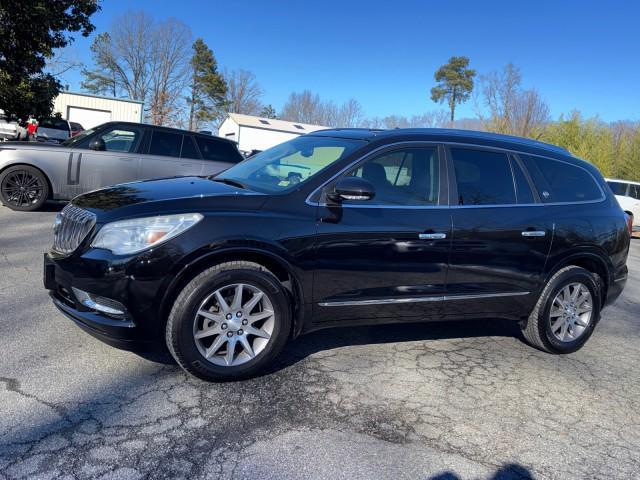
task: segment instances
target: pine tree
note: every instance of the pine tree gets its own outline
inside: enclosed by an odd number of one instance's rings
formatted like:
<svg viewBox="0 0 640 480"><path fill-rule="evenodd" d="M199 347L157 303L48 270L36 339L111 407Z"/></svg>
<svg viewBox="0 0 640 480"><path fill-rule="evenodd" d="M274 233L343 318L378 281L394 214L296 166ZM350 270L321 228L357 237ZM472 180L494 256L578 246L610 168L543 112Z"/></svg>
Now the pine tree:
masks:
<svg viewBox="0 0 640 480"><path fill-rule="evenodd" d="M193 44L194 53L191 60L192 74L191 93L187 100L189 104L189 129L193 130L198 128L203 123L209 122L219 117L221 112L225 105L225 98L227 90L226 82L217 69L217 63L212 51L200 37Z"/></svg>

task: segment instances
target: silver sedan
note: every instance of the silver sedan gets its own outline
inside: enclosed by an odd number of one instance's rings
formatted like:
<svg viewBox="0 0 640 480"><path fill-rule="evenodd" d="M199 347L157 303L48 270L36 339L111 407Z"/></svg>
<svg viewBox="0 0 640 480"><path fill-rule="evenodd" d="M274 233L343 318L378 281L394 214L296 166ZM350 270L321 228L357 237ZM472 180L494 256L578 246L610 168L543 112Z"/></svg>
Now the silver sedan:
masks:
<svg viewBox="0 0 640 480"><path fill-rule="evenodd" d="M218 137L182 130L125 122L109 122L70 139L59 145L39 142L10 142L0 143L0 201L12 210L29 211L39 209L48 199L67 200L88 191L111 185L146 179L190 175L213 175L244 159L233 142Z"/></svg>

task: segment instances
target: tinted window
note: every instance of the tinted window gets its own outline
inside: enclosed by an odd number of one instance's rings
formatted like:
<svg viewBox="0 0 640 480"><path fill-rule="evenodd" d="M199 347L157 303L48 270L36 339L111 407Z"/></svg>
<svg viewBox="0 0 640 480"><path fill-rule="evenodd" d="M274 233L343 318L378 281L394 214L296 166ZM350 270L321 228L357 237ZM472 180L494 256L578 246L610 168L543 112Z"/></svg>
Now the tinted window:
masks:
<svg viewBox="0 0 640 480"><path fill-rule="evenodd" d="M97 136L104 141L105 147L105 151L118 152L122 152L126 153L131 152L135 152L138 143L142 135L140 129L124 127L115 127Z"/></svg>
<svg viewBox="0 0 640 480"><path fill-rule="evenodd" d="M43 128L47 128L61 130L69 131L69 127L66 120L54 118L48 118L50 119L45 119L40 122L38 126Z"/></svg>
<svg viewBox="0 0 640 480"><path fill-rule="evenodd" d="M237 149L234 145L225 141L218 141L197 136L196 141L204 160L217 161L231 163L237 163L243 159Z"/></svg>
<svg viewBox="0 0 640 480"><path fill-rule="evenodd" d="M521 168L518 163L512 159L512 166L516 184L516 195L518 204L528 204L535 203L535 200L529 184Z"/></svg>
<svg viewBox="0 0 640 480"><path fill-rule="evenodd" d="M623 196L627 195L627 189L628 185L627 183L619 182L607 181L608 184L614 194L617 195Z"/></svg>
<svg viewBox="0 0 640 480"><path fill-rule="evenodd" d="M456 148L452 148L451 153L456 176L458 195L458 205L487 205L516 204L516 199L513 178L508 158L505 154L497 152Z"/></svg>
<svg viewBox="0 0 640 480"><path fill-rule="evenodd" d="M527 167L530 171L529 165L534 164L543 180L537 180L534 176L534 182L539 190L543 201L550 202L573 202L597 200L602 197L601 191L592 176L585 170L579 167L563 162L535 156L527 156Z"/></svg>
<svg viewBox="0 0 640 480"><path fill-rule="evenodd" d="M407 148L383 154L368 161L354 170L351 174L368 180L373 186L375 190L375 196L373 200L364 203L369 204L406 205L427 205L438 204L438 159L435 148Z"/></svg>
<svg viewBox="0 0 640 480"><path fill-rule="evenodd" d="M192 137L188 135L184 135L183 140L181 154L181 158L199 159L200 157Z"/></svg>
<svg viewBox="0 0 640 480"><path fill-rule="evenodd" d="M153 131L149 154L175 157L179 157L182 141L182 135L175 133L163 131Z"/></svg>
<svg viewBox="0 0 640 480"><path fill-rule="evenodd" d="M636 199L640 199L640 185L630 184L629 196L630 196Z"/></svg>

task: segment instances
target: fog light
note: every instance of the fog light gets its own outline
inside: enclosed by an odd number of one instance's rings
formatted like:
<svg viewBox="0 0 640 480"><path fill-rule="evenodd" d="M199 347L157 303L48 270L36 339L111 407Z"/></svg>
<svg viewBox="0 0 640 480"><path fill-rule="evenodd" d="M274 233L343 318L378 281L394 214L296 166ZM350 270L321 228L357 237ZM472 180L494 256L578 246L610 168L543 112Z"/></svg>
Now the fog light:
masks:
<svg viewBox="0 0 640 480"><path fill-rule="evenodd" d="M126 312L125 308L121 303L114 300L93 294L83 291L74 287L72 287L75 296L78 301L88 308L111 316L120 317L124 317Z"/></svg>

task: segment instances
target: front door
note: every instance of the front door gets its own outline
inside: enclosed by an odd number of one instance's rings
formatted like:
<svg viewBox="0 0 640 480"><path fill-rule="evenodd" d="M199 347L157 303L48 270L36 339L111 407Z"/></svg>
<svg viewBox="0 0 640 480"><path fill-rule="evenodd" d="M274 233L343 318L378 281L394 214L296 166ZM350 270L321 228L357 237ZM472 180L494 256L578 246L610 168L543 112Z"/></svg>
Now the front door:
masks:
<svg viewBox="0 0 640 480"><path fill-rule="evenodd" d="M120 183L130 182L139 179L139 156L136 152L143 135L143 127L124 125L116 125L102 132L92 139L92 143L96 141L100 144L100 150L82 149L74 149L73 153L69 160L68 175L69 184L76 185L80 193Z"/></svg>
<svg viewBox="0 0 640 480"><path fill-rule="evenodd" d="M453 234L451 256L444 309L445 315L455 318L497 316L521 317L529 313L536 301L540 282L553 234L553 223L544 207L534 195L529 179L516 158L502 151L476 148L453 147L448 150L450 160Z"/></svg>
<svg viewBox="0 0 640 480"><path fill-rule="evenodd" d="M319 211L320 222L318 228L314 285L314 322L347 320L356 321L377 319L383 322L399 322L411 319L437 318L443 299L450 246L451 222L449 209L446 203L446 187L443 162L437 145L410 144L405 146L392 148L373 155L345 174L360 176L368 180L375 188L375 198L367 201L355 201L343 200L340 205L328 205L321 200ZM325 191L333 188L335 181L326 186Z"/></svg>

